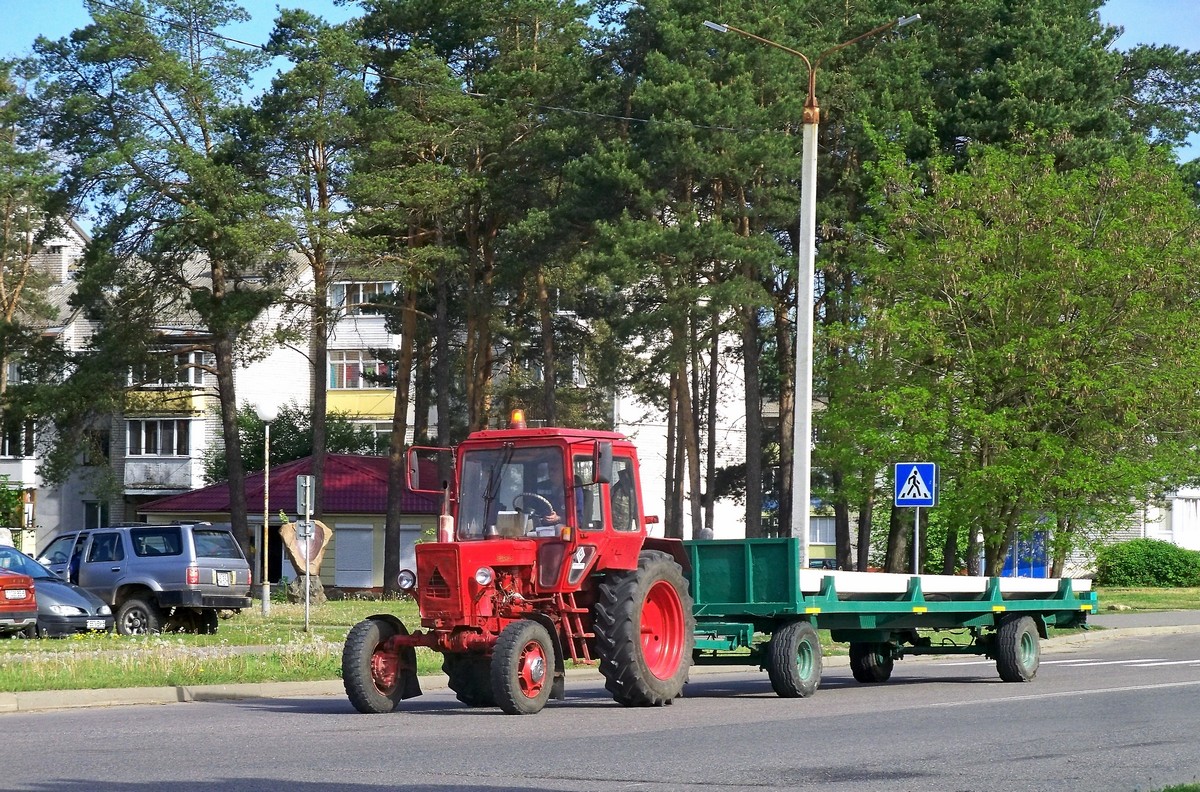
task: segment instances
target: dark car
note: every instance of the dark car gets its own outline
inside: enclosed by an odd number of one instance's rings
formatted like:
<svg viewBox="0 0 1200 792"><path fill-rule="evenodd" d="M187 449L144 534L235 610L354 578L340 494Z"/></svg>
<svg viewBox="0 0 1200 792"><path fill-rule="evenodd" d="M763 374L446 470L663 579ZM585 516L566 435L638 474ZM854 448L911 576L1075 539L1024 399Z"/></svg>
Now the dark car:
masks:
<svg viewBox="0 0 1200 792"><path fill-rule="evenodd" d="M78 633L99 632L111 632L115 624L111 608L99 598L78 586L63 580L38 562L12 547L0 546L0 568L29 576L33 579L37 606L37 623L25 628L24 633L30 637L62 637Z"/></svg>

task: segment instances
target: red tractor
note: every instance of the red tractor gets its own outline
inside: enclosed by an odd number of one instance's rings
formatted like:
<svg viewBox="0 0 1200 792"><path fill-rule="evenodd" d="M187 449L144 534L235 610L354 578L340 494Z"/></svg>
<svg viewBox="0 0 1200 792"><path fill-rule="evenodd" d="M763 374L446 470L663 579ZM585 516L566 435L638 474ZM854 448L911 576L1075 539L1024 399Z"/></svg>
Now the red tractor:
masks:
<svg viewBox="0 0 1200 792"><path fill-rule="evenodd" d="M510 429L474 432L454 453L453 472L437 491L423 486L436 466L427 455L440 449L409 450L410 488L445 495L436 541L416 545L416 569L399 572L399 587L416 595L422 628L411 632L391 614L374 615L351 628L343 652L343 680L349 699L361 713L391 712L402 699L420 695L415 649L423 646L441 653L450 688L469 707L497 707L509 714L539 713L550 697L564 698L565 662L597 663L613 699L626 706L661 706L679 697L691 666L695 622L683 566L687 562L680 541L648 537L640 494L638 461L634 445L618 433L565 429L527 429L517 412Z"/></svg>

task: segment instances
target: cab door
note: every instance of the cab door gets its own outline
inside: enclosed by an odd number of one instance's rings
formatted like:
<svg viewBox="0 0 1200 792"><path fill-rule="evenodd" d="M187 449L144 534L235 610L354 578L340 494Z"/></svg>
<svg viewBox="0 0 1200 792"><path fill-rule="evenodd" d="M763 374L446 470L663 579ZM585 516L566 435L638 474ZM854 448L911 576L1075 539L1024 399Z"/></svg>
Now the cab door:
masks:
<svg viewBox="0 0 1200 792"><path fill-rule="evenodd" d="M80 563L78 585L88 590L105 601L111 603L119 582L124 574L125 553L121 533L113 531L103 531L98 529L91 532L91 541L84 554Z"/></svg>

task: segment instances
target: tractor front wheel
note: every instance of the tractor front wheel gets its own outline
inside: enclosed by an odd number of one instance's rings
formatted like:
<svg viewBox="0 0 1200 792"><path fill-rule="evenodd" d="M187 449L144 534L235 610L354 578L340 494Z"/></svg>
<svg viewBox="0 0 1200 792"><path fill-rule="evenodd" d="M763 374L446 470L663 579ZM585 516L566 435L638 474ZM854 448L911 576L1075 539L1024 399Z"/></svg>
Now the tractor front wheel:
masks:
<svg viewBox="0 0 1200 792"><path fill-rule="evenodd" d="M681 694L690 668L695 639L692 602L681 568L669 554L658 551L642 551L636 570L612 573L601 583L595 609L594 631L601 672L606 680L606 688L618 703L628 706L661 706L670 703Z"/></svg>
<svg viewBox="0 0 1200 792"><path fill-rule="evenodd" d="M379 714L391 712L402 698L403 669L400 653L387 647L387 642L400 632L395 625L383 619L369 618L351 628L343 648L342 671L344 687L350 701L359 712L367 714Z"/></svg>
<svg viewBox="0 0 1200 792"><path fill-rule="evenodd" d="M491 662L491 685L496 704L507 714L518 715L536 714L544 708L553 688L555 663L554 644L546 628L533 620L520 620L511 623L502 631L495 645Z"/></svg>

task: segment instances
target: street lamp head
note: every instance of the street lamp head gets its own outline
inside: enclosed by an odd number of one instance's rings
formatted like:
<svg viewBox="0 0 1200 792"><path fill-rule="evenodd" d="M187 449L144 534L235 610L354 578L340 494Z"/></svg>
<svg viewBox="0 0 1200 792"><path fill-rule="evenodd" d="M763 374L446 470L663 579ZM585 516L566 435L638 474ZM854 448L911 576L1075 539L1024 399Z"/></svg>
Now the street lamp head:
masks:
<svg viewBox="0 0 1200 792"><path fill-rule="evenodd" d="M263 402L255 405L254 409L257 416L265 423L271 423L275 421L278 416L279 410L279 405Z"/></svg>
<svg viewBox="0 0 1200 792"><path fill-rule="evenodd" d="M896 25L897 28L919 21L921 18L920 14L914 14L909 16L905 16L898 18Z"/></svg>
<svg viewBox="0 0 1200 792"><path fill-rule="evenodd" d="M719 33L728 33L730 29L726 25L706 20L703 23L704 26Z"/></svg>

